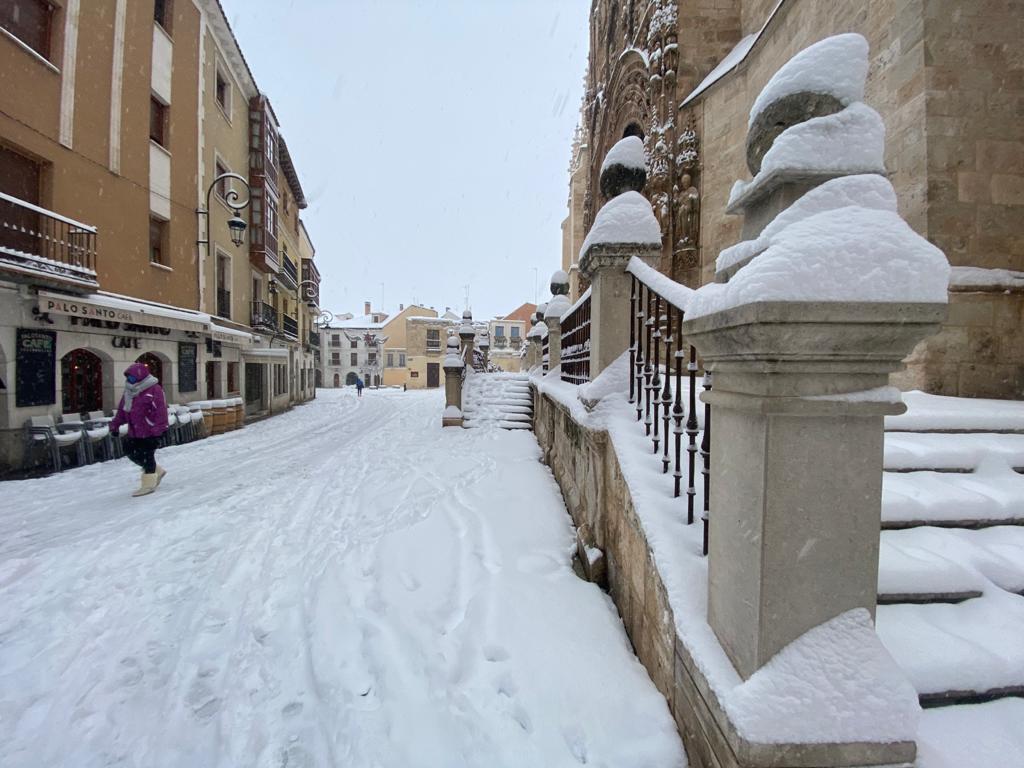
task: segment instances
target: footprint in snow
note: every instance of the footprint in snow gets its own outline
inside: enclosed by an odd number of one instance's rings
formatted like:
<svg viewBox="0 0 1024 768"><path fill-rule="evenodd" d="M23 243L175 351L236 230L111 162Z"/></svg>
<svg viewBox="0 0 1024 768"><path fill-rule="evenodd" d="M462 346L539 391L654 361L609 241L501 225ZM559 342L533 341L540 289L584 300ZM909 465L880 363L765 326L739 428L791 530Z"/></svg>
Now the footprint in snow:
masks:
<svg viewBox="0 0 1024 768"><path fill-rule="evenodd" d="M399 571L399 577L403 585L408 591L413 592L419 589L422 583L414 576L406 571Z"/></svg>
<svg viewBox="0 0 1024 768"><path fill-rule="evenodd" d="M293 701L283 707L281 711L283 716L289 718L301 714L304 705L301 702Z"/></svg>
<svg viewBox="0 0 1024 768"><path fill-rule="evenodd" d="M483 649L484 658L490 662L500 662L508 660L510 656L509 652L501 645L486 645Z"/></svg>

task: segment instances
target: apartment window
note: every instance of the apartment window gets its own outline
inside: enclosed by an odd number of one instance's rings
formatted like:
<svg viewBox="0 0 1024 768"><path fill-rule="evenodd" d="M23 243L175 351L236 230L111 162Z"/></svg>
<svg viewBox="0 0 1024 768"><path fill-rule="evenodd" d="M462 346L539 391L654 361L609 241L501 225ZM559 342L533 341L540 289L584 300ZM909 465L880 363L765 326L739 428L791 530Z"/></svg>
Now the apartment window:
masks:
<svg viewBox="0 0 1024 768"><path fill-rule="evenodd" d="M358 347L358 340L351 340L350 345L351 349L357 349Z"/></svg>
<svg viewBox="0 0 1024 768"><path fill-rule="evenodd" d="M350 365L354 367L358 365L358 353L350 353Z"/></svg>
<svg viewBox="0 0 1024 768"><path fill-rule="evenodd" d="M331 366L341 366L340 359L340 353L334 351L331 356Z"/></svg>
<svg viewBox="0 0 1024 768"><path fill-rule="evenodd" d="M513 340L518 340L520 336L520 328L517 326L511 326L510 329L510 335Z"/></svg>
<svg viewBox="0 0 1024 768"><path fill-rule="evenodd" d="M217 315L226 318L230 318L231 314L231 295L230 291L231 281L230 277L231 273L231 265L230 258L222 253L217 254L216 278L217 284L216 288L217 292Z"/></svg>
<svg viewBox="0 0 1024 768"><path fill-rule="evenodd" d="M40 205L41 166L30 158L0 145L0 191L35 205ZM37 229L37 223L30 226L31 229Z"/></svg>
<svg viewBox="0 0 1024 768"><path fill-rule="evenodd" d="M20 0L16 2L0 2L0 26L45 59L49 59L50 51L50 31L53 6L45 0Z"/></svg>
<svg viewBox="0 0 1024 768"><path fill-rule="evenodd" d="M406 358L405 353L399 353L399 367L402 368L406 367Z"/></svg>
<svg viewBox="0 0 1024 768"><path fill-rule="evenodd" d="M229 393L238 393L238 363L231 362L227 364L227 387Z"/></svg>
<svg viewBox="0 0 1024 768"><path fill-rule="evenodd" d="M494 327L494 335L496 339L504 337L504 326L499 325Z"/></svg>
<svg viewBox="0 0 1024 768"><path fill-rule="evenodd" d="M230 119L231 99L231 87L226 77L218 65L215 75L215 98L218 104Z"/></svg>
<svg viewBox="0 0 1024 768"><path fill-rule="evenodd" d="M372 365L377 362L377 354L371 351L368 355L368 364Z"/></svg>
<svg viewBox="0 0 1024 768"><path fill-rule="evenodd" d="M437 329L427 329L427 336L426 340L428 349L440 349L440 331Z"/></svg>
<svg viewBox="0 0 1024 768"><path fill-rule="evenodd" d="M218 196L222 199L226 199L228 191L230 190L230 179L224 179L217 183L215 191ZM218 178L229 172L224 164L218 160L215 163L215 178Z"/></svg>
<svg viewBox="0 0 1024 768"><path fill-rule="evenodd" d="M386 367L390 368L394 368L394 354L389 352L386 357Z"/></svg>
<svg viewBox="0 0 1024 768"><path fill-rule="evenodd" d="M340 338L340 334L333 334L331 338L331 347L340 347L341 345Z"/></svg>
<svg viewBox="0 0 1024 768"><path fill-rule="evenodd" d="M154 21L157 23L169 34L171 33L171 25L173 6L173 0L155 0L154 7Z"/></svg>
<svg viewBox="0 0 1024 768"><path fill-rule="evenodd" d="M167 119L168 107L151 95L150 116L150 139L162 146L167 148Z"/></svg>
<svg viewBox="0 0 1024 768"><path fill-rule="evenodd" d="M252 295L253 301L261 301L262 297L262 282L260 278L254 275L252 279Z"/></svg>
<svg viewBox="0 0 1024 768"><path fill-rule="evenodd" d="M164 220L153 217L151 217L149 230L150 260L151 263L167 266L169 253L167 244L168 238L168 222Z"/></svg>

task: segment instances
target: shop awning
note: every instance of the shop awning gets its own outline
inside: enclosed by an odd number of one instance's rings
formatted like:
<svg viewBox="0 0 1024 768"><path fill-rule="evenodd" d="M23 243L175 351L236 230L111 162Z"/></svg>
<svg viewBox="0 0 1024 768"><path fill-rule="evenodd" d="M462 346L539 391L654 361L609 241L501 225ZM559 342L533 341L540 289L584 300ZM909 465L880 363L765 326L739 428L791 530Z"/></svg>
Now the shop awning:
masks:
<svg viewBox="0 0 1024 768"><path fill-rule="evenodd" d="M209 332L214 341L236 346L247 347L252 345L254 338L252 333L239 330L228 326L222 325L213 320L210 325Z"/></svg>
<svg viewBox="0 0 1024 768"><path fill-rule="evenodd" d="M38 307L40 312L97 320L158 327L190 332L207 333L210 329L210 316L202 313L103 294L92 293L82 297L39 291L38 296Z"/></svg>
<svg viewBox="0 0 1024 768"><path fill-rule="evenodd" d="M242 354L244 359L248 360L257 361L281 362L288 359L290 350L286 348L277 347L279 348L251 348L243 350Z"/></svg>

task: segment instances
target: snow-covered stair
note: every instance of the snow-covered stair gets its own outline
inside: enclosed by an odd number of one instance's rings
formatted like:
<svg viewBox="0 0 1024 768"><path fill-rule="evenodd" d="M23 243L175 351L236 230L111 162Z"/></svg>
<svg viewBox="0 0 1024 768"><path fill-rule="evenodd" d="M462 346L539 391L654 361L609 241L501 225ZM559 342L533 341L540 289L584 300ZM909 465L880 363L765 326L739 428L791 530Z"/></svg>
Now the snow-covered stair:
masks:
<svg viewBox="0 0 1024 768"><path fill-rule="evenodd" d="M937 397L914 392L903 395L909 412L886 420L877 627L879 636L917 689L926 713L925 728L948 727L969 734L983 706L998 706L1024 716L1024 676L1024 402Z"/></svg>
<svg viewBox="0 0 1024 768"><path fill-rule="evenodd" d="M488 426L509 429L532 429L533 408L532 395L526 374L504 373L480 373L476 372L467 376L463 393L463 404L464 428L474 428Z"/></svg>

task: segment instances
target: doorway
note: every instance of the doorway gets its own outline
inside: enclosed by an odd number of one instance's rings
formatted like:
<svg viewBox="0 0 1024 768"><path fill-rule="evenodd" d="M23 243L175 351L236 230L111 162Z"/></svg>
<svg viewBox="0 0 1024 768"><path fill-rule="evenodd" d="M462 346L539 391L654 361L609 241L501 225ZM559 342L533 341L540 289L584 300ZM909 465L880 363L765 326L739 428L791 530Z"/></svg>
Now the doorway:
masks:
<svg viewBox="0 0 1024 768"><path fill-rule="evenodd" d="M245 401L247 406L251 406L255 409L262 409L263 395L263 365L254 363L245 363Z"/></svg>
<svg viewBox="0 0 1024 768"><path fill-rule="evenodd" d="M146 353L137 358L136 362L144 364L152 375L163 385L163 363L154 353Z"/></svg>
<svg viewBox="0 0 1024 768"><path fill-rule="evenodd" d="M80 413L103 409L103 386L102 361L96 354L84 349L76 349L66 354L61 361L63 396L62 407L64 413Z"/></svg>
<svg viewBox="0 0 1024 768"><path fill-rule="evenodd" d="M427 388L435 388L439 387L440 381L440 363L427 363Z"/></svg>

